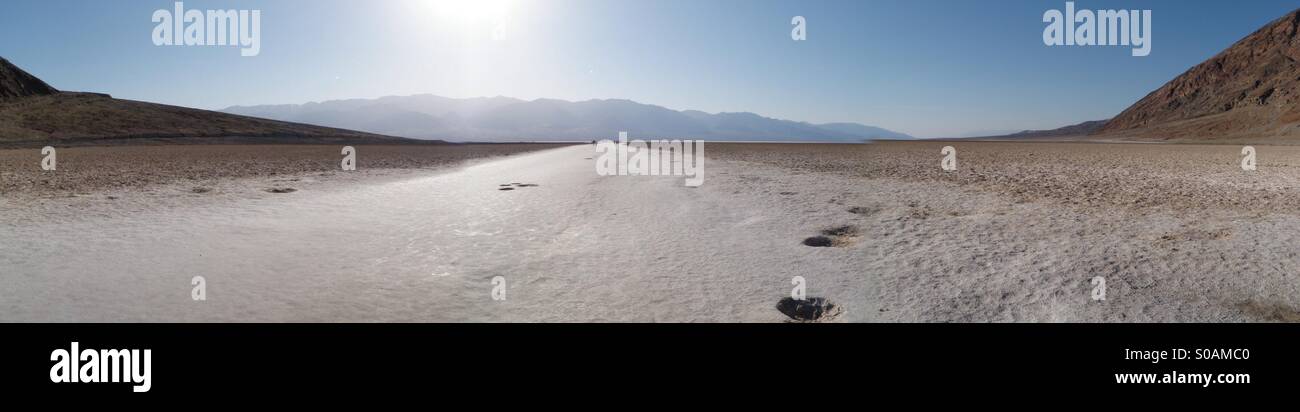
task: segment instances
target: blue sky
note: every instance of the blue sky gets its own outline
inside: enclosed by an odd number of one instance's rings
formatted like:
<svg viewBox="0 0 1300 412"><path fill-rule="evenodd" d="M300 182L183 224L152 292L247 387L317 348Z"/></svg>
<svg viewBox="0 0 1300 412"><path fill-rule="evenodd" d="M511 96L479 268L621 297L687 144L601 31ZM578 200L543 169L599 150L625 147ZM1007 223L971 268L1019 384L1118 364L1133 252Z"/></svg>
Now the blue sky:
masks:
<svg viewBox="0 0 1300 412"><path fill-rule="evenodd" d="M494 96L567 99L624 98L681 110L749 111L772 117L815 122L850 121L879 126L923 137L952 136L1058 126L1113 116L1160 85L1300 4L1293 1L1077 1L1077 9L1152 9L1154 44L1149 57L1132 57L1126 47L1046 47L1042 41L1044 10L1064 8L1065 1L995 0L973 1L537 0L476 0L469 6L412 0L185 0L186 9L261 9L261 55L243 58L235 47L156 47L151 40L153 10L173 8L173 1L136 0L106 1L5 0L0 20L0 54L60 89L111 93L116 97L211 109L237 105L288 103L429 93L455 97ZM792 16L807 18L808 40L797 43L790 38ZM501 8L481 7L505 1Z"/></svg>

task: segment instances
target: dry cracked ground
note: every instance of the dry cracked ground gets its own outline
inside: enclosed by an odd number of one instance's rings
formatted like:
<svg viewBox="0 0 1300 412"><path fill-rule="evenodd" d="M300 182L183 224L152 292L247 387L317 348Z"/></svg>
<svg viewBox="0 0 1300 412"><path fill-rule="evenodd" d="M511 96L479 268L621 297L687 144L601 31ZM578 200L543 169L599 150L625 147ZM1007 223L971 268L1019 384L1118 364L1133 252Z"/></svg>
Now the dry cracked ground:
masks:
<svg viewBox="0 0 1300 412"><path fill-rule="evenodd" d="M803 209L804 244L817 258L835 262L837 270L808 274L824 283L819 293L856 310L846 318L863 321L1097 321L1130 322L1204 321L1216 322L1300 321L1300 258L1295 254L1300 240L1300 147L1257 145L1258 167L1254 172L1241 170L1242 146L1062 143L958 142L885 142L863 145L711 144L707 154L721 174L710 183L735 184L735 195L782 199L790 210ZM955 146L959 169L949 172L940 168L942 146ZM1105 282L1105 300L1094 299L1099 277Z"/></svg>

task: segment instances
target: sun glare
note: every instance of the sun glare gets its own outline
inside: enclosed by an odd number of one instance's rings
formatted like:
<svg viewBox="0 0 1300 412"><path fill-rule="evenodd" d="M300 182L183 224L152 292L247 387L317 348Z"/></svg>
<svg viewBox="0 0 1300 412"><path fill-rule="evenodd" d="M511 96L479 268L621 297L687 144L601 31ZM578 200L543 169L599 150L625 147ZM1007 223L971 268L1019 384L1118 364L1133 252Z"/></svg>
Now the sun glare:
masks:
<svg viewBox="0 0 1300 412"><path fill-rule="evenodd" d="M484 23L499 24L508 18L514 2L510 0L433 0L434 13L441 20L465 23Z"/></svg>

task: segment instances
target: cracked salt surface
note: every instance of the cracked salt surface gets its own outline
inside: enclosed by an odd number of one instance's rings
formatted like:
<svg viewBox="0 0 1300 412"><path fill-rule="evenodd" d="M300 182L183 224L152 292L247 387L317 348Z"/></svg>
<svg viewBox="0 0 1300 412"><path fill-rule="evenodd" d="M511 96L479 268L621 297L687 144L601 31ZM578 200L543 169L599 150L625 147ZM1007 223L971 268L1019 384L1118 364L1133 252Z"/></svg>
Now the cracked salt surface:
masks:
<svg viewBox="0 0 1300 412"><path fill-rule="evenodd" d="M264 193L262 183L243 193L224 184L208 199L178 188L162 207L152 203L160 194L115 193L116 201L50 200L79 203L75 213L60 213L60 204L36 208L5 203L8 214L0 218L0 321L574 321L786 321L776 302L789 295L792 276L805 276L809 293L837 304L836 321L1285 321L1297 319L1296 244L1300 223L1295 215L1240 216L1226 211L1136 213L1066 207L1044 202L1023 202L946 183L860 178L821 173L792 173L784 168L711 158L709 180L696 190L671 177L598 177L591 168L589 145L532 153L442 172L411 172L407 179L301 184L293 195ZM825 230L824 236L852 236L839 247L809 248L800 242ZM1108 277L1107 301L1089 300L1091 277ZM190 301L190 278L206 277L207 301ZM492 277L507 278L508 300L492 301ZM502 182L540 184L508 195L496 190Z"/></svg>

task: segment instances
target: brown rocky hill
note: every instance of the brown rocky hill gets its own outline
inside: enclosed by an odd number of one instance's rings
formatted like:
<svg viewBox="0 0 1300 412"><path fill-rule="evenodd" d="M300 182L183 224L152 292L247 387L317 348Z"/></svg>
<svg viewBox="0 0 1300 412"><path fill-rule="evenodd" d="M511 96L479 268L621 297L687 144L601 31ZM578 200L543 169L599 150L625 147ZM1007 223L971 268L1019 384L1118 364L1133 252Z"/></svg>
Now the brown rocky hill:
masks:
<svg viewBox="0 0 1300 412"><path fill-rule="evenodd" d="M13 65L7 60L0 56L0 99L8 98L56 94L60 92L41 80Z"/></svg>
<svg viewBox="0 0 1300 412"><path fill-rule="evenodd" d="M1208 60L1192 68L1142 99L1114 118L1097 132L1102 136L1158 140L1237 141L1241 140L1284 141L1300 138L1300 66L1300 33L1296 30L1300 22L1300 9L1267 25Z"/></svg>
<svg viewBox="0 0 1300 412"><path fill-rule="evenodd" d="M151 140L175 143L198 142L273 142L277 143L320 142L396 143L415 142L411 140L355 131L263 119L204 110L112 98L108 95L89 93L61 92L0 57L0 144L9 145L34 144L77 144Z"/></svg>

